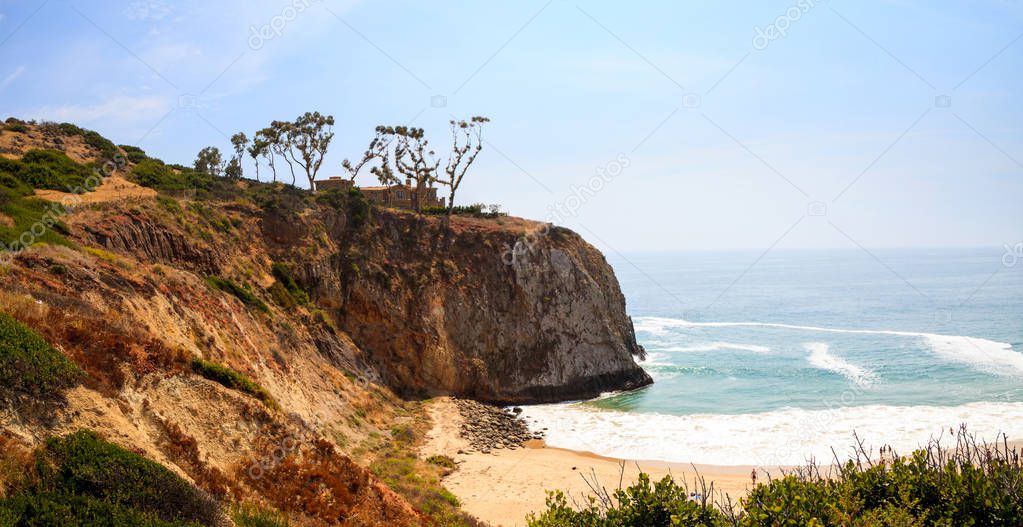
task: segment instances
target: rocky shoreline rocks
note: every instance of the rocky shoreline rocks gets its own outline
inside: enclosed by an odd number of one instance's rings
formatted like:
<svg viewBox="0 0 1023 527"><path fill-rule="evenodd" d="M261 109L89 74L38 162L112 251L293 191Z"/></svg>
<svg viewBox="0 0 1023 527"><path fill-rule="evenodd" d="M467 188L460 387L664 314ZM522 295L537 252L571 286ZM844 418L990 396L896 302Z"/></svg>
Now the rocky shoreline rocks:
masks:
<svg viewBox="0 0 1023 527"><path fill-rule="evenodd" d="M521 408L508 410L495 406L464 399L453 400L463 419L459 435L471 444L471 450L465 453L476 451L486 454L499 449L517 449L523 447L527 441L544 439L544 431L531 432L524 420L520 418Z"/></svg>

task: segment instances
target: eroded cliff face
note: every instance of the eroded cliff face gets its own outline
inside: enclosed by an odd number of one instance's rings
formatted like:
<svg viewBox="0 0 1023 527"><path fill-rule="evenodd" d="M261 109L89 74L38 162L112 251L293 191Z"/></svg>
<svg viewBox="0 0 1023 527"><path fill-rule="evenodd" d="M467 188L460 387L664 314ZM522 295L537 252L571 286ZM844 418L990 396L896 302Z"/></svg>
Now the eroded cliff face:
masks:
<svg viewBox="0 0 1023 527"><path fill-rule="evenodd" d="M389 384L406 391L430 394L446 393L505 403L535 403L590 398L607 391L633 389L652 382L634 360L643 354L625 310L625 300L610 266L599 252L573 232L522 220L453 218L447 227L442 219L393 211L377 213L372 224L347 235L349 252L340 265L311 267L305 281L312 286L317 298L327 302L338 293L341 326L378 365ZM339 278L321 274L327 269L348 269L353 276Z"/></svg>
<svg viewBox="0 0 1023 527"><path fill-rule="evenodd" d="M493 402L534 403L590 398L607 391L635 389L653 381L635 362L642 357L618 282L602 254L573 232L517 218L443 218L375 208L367 217L354 218L345 203L307 208L284 205L263 210L229 207L231 213L250 216L260 231L244 233L245 243L189 243L189 235L162 225L151 216L117 215L82 224L86 235L96 244L153 262L163 262L204 275L231 275L242 261L257 257L264 277L273 262L286 264L317 306L330 313L340 329L352 339L360 359L375 365L379 379L405 395L454 394Z"/></svg>

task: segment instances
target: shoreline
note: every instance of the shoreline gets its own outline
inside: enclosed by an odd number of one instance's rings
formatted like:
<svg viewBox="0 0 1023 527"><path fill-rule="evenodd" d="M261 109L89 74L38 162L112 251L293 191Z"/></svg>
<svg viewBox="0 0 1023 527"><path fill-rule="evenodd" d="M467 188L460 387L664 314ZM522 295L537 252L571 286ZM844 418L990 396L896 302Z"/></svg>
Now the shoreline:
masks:
<svg viewBox="0 0 1023 527"><path fill-rule="evenodd" d="M744 497L752 486L751 473L755 467L743 465L722 466L654 461L616 459L592 453L547 446L542 440L529 441L523 448L495 450L488 454L470 451L469 442L458 435L463 420L451 397L440 397L429 402L426 408L434 425L420 449L421 456L444 455L453 459L458 468L443 478L443 485L461 501L463 510L496 527L520 527L526 525L526 517L530 512L541 513L545 508L546 492L562 489L570 499L590 494L590 485L595 481L608 490L631 485L640 471L648 473L654 481L672 474L679 482L685 481L689 489L703 492L695 483L700 476L707 486L708 497L724 492L734 500ZM766 479L764 468L757 466L758 480ZM783 467L771 467L769 473L780 471ZM713 483L713 495L709 490Z"/></svg>
<svg viewBox="0 0 1023 527"><path fill-rule="evenodd" d="M460 429L464 419L451 397L440 397L430 401L426 407L433 425L420 449L420 456L445 455L455 461L457 468L443 478L443 485L459 499L464 511L496 527L523 527L529 513L540 513L544 510L548 491L563 490L571 502L592 494L591 485L595 482L609 491L634 484L640 471L647 473L655 482L670 474L681 484L684 480L689 490L703 491L696 482L701 476L707 487L706 495L715 500L725 493L735 502L744 497L755 484L750 474L755 468L758 482L763 482L797 466L719 465L615 458L594 453L549 446L542 440L533 440L516 449L496 449L486 454L472 450L468 440L460 437ZM1007 440L1010 448L1023 448L1023 440ZM822 469L835 466L827 463Z"/></svg>

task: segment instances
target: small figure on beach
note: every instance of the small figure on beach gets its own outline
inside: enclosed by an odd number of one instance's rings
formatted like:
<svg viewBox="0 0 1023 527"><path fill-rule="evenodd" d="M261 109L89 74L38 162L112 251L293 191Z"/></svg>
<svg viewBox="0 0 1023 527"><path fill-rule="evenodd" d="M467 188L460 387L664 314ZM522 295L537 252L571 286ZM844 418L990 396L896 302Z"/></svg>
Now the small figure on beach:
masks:
<svg viewBox="0 0 1023 527"><path fill-rule="evenodd" d="M751 471L751 479L753 484L755 485L757 480L756 468Z"/></svg>

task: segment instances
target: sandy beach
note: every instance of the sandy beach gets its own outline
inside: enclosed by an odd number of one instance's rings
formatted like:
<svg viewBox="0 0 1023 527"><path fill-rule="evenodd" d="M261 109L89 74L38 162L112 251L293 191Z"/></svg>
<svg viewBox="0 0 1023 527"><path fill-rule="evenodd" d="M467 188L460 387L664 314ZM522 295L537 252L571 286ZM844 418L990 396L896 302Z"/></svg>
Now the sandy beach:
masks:
<svg viewBox="0 0 1023 527"><path fill-rule="evenodd" d="M460 499L466 511L498 527L524 527L527 513L543 511L547 490L560 489L575 497L591 494L588 481L596 481L609 490L617 488L620 479L624 487L634 482L640 471L648 473L656 480L670 473L680 480L684 478L692 486L698 472L707 483L737 499L745 494L751 485L751 466L732 466L728 467L614 459L583 452L579 452L545 446L542 441L531 442L524 448L512 450L497 450L490 454L468 453L469 443L458 435L462 417L450 398L439 398L430 402L429 410L434 426L421 450L422 456L447 455L456 461L458 469L444 479L444 485Z"/></svg>

